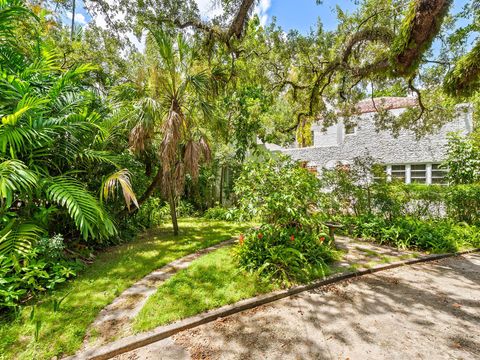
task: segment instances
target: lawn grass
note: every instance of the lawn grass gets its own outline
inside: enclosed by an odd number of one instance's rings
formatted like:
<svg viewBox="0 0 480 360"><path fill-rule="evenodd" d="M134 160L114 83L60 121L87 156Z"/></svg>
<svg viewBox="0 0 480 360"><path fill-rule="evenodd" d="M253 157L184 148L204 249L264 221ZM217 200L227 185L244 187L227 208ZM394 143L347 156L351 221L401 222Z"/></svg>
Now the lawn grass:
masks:
<svg viewBox="0 0 480 360"><path fill-rule="evenodd" d="M240 270L232 255L232 247L227 247L215 251L196 260L186 269L176 274L159 287L157 291L147 302L136 318L133 327L136 332L144 331L212 309L236 302L243 299L253 297L259 294L266 293L280 288L279 283L262 281L256 275Z"/></svg>
<svg viewBox="0 0 480 360"><path fill-rule="evenodd" d="M228 239L246 229L248 225L198 219L183 219L179 221L180 233L179 237L174 237L171 231L171 226L165 226L148 231L131 242L111 248L99 254L93 264L85 269L77 278L58 289L42 297L35 307L34 321L30 320L32 306L24 307L16 317L0 318L0 359L50 359L55 356L71 354L81 347L87 329L102 308L107 305L126 288L152 271L178 258ZM57 312L53 312L53 303L66 296ZM37 342L35 340L35 332L36 324L40 324Z"/></svg>

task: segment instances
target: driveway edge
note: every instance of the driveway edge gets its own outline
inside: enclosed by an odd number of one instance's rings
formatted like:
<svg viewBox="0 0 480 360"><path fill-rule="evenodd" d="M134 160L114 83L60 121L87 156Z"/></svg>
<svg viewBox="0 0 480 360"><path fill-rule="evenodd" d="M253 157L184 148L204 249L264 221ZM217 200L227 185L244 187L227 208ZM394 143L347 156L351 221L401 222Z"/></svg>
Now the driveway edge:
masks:
<svg viewBox="0 0 480 360"><path fill-rule="evenodd" d="M234 304L228 305L167 325L158 327L150 331L124 338L103 346L93 349L65 358L69 360L78 360L91 359L100 360L109 359L115 356L153 343L171 336L182 331L194 328L221 318L250 309L294 295L323 286L366 275L403 266L418 264L476 252L480 251L480 248L456 253L428 255L420 258L399 261L383 265L383 264L364 270L333 275L325 279L316 281L306 285L296 286L286 290L281 290L240 301Z"/></svg>

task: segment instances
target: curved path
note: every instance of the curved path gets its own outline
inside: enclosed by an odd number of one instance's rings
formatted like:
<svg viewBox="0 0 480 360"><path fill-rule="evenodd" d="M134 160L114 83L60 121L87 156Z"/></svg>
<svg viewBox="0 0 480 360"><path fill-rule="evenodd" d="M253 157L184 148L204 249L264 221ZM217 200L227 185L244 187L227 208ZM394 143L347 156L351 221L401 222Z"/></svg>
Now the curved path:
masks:
<svg viewBox="0 0 480 360"><path fill-rule="evenodd" d="M384 271L320 288L234 315L179 333L173 337L118 356L116 360L177 359L396 359L480 359L480 253L466 255Z"/></svg>
<svg viewBox="0 0 480 360"><path fill-rule="evenodd" d="M188 267L190 263L201 256L218 249L232 244L236 241L236 237L207 248L202 249L196 252L176 260L151 273L143 278L122 293L110 304L99 312L97 317L88 330L84 342L83 351L99 346L119 338L127 336L131 334L131 325L134 318L142 308L150 296L154 294L159 286L165 281L177 272Z"/></svg>

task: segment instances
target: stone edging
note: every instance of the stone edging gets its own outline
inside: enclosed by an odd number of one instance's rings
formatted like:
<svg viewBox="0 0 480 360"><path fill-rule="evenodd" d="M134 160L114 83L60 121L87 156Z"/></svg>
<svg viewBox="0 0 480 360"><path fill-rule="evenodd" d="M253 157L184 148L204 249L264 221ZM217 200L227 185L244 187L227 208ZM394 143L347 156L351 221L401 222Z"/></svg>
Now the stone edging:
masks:
<svg viewBox="0 0 480 360"><path fill-rule="evenodd" d="M150 331L121 339L101 347L94 349L75 355L66 358L66 360L78 360L91 359L100 360L109 359L115 356L153 343L171 336L182 331L190 329L216 320L216 319L224 317L294 295L323 286L353 278L370 274L403 266L443 259L449 257L458 256L480 251L480 249L474 249L468 251L453 253L433 255L428 255L421 258L400 261L384 265L378 265L365 270L334 275L323 280L316 281L312 283L305 285L296 286L286 290L281 290L240 301L234 304L228 305L167 325L158 327Z"/></svg>

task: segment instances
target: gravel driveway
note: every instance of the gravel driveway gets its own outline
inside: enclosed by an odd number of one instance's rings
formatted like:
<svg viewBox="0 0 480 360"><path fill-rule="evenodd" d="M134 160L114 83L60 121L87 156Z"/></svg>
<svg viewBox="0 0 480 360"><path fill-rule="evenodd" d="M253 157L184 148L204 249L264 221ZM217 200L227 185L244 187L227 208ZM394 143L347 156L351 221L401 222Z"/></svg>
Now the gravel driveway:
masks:
<svg viewBox="0 0 480 360"><path fill-rule="evenodd" d="M305 293L219 320L179 334L174 337L117 357L117 359L243 359L439 359L480 359L480 254L477 253L414 266L397 268Z"/></svg>

